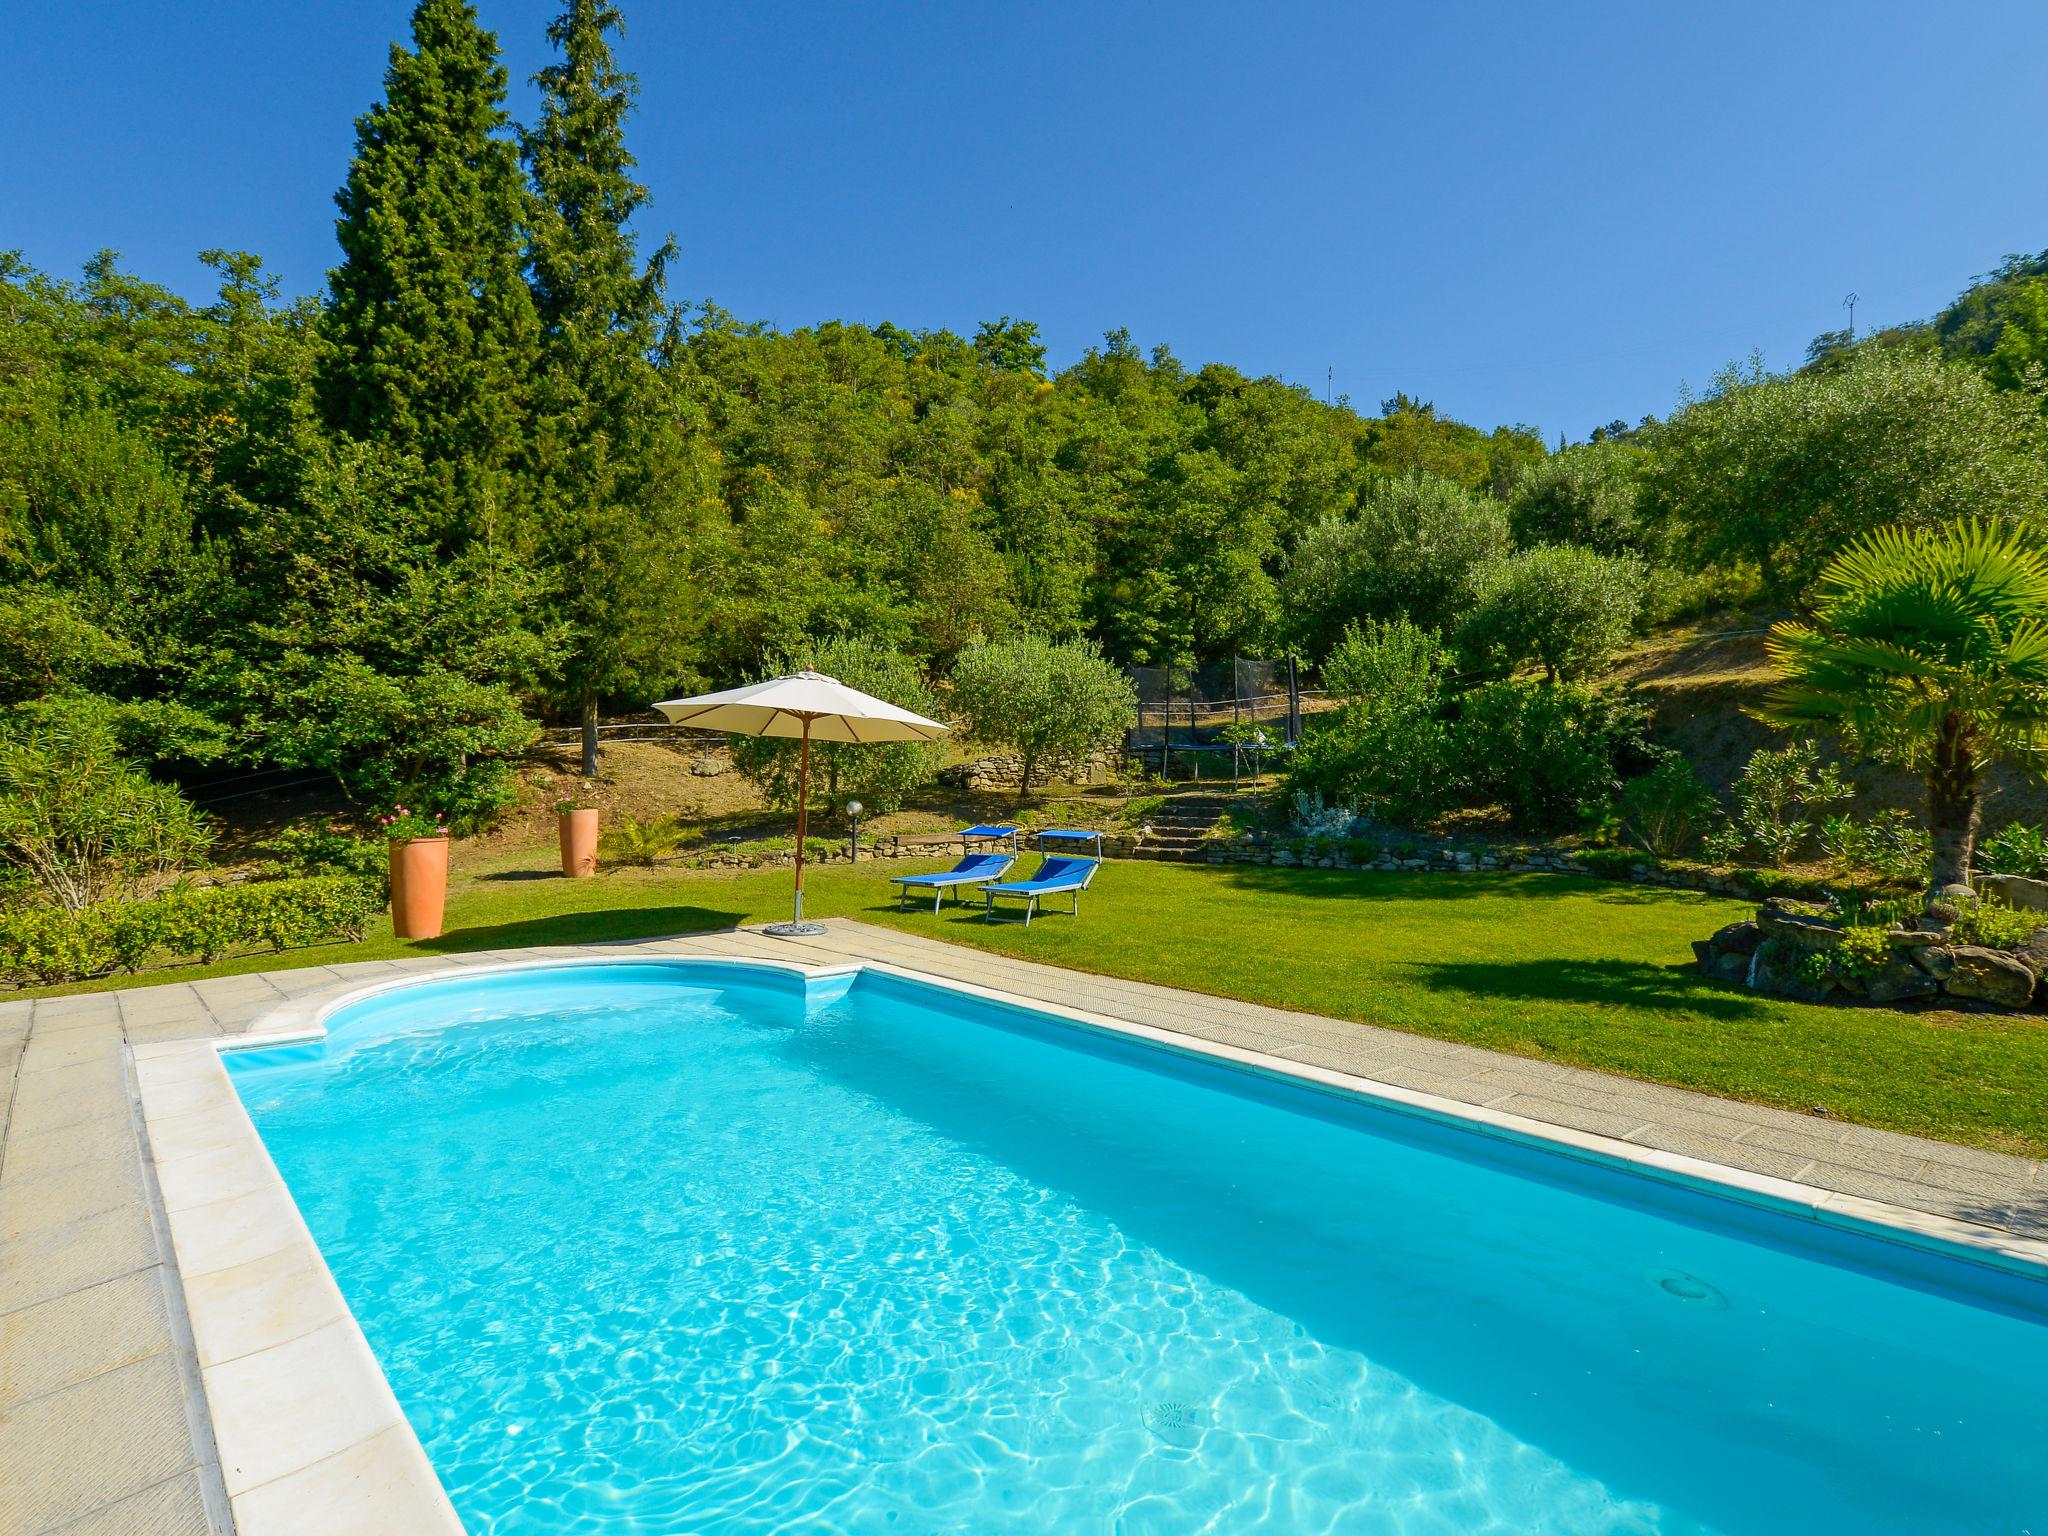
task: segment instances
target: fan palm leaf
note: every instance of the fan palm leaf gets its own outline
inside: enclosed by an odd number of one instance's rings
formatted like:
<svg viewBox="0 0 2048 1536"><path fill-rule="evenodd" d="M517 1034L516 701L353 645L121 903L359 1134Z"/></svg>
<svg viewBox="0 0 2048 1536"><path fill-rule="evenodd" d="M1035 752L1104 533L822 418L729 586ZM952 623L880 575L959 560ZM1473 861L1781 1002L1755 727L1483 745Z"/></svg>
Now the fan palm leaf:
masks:
<svg viewBox="0 0 2048 1536"><path fill-rule="evenodd" d="M1883 528L1843 549L1821 574L1811 622L1787 621L1772 627L1766 649L1781 678L1754 713L1779 727L1834 728L1854 748L1928 772L1930 822L1936 834L1936 886L1967 877L1986 764L1997 754L2036 759L2048 748L2048 551L2026 533L1970 520L1939 528Z"/></svg>

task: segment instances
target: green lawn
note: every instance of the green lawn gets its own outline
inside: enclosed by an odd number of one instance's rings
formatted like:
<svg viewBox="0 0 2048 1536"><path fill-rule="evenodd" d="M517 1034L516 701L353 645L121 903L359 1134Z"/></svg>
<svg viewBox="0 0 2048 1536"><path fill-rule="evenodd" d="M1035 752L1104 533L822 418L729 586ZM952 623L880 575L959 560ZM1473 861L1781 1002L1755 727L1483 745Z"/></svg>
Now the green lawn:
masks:
<svg viewBox="0 0 2048 1536"><path fill-rule="evenodd" d="M2048 1021L2039 1018L1813 1007L1765 999L1707 984L1688 968L1690 942L1747 910L1731 900L1543 875L1402 875L1113 862L1083 899L1080 919L1055 914L1031 925L986 925L973 916L895 911L886 877L921 865L881 863L812 871L807 906L813 916L843 915L1066 966L1296 1008L1772 1104L2012 1151L2048 1154ZM451 889L448 934L424 945L400 942L382 925L361 944L250 956L216 966L109 979L96 987L409 954L661 935L786 917L790 872L616 872L578 883L547 875L531 854L460 875Z"/></svg>

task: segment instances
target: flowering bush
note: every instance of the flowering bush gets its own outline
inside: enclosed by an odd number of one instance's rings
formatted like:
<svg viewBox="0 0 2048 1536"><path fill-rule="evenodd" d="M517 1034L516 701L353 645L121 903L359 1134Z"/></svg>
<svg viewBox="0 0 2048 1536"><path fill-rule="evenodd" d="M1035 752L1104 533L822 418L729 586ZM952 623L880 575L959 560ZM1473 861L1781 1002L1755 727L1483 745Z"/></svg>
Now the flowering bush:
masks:
<svg viewBox="0 0 2048 1536"><path fill-rule="evenodd" d="M429 816L426 812L397 805L390 812L379 818L379 823L389 841L396 841L447 836L450 830L442 813L436 812Z"/></svg>

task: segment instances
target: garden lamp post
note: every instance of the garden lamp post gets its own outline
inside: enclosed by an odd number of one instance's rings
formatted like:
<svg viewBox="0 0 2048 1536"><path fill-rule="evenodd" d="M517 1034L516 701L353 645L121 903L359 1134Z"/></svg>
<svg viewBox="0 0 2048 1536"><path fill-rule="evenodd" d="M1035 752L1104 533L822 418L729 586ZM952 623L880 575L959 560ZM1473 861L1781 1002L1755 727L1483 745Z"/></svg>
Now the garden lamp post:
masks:
<svg viewBox="0 0 2048 1536"><path fill-rule="evenodd" d="M849 856L850 862L857 862L859 842L859 822L864 807L858 799L847 801L846 808L851 824Z"/></svg>

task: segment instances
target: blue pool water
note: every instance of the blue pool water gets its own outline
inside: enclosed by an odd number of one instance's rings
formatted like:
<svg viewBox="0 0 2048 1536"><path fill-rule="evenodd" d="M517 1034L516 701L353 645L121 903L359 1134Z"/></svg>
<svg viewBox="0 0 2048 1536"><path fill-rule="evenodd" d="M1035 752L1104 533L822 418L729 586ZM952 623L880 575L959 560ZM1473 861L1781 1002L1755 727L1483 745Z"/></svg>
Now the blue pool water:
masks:
<svg viewBox="0 0 2048 1536"><path fill-rule="evenodd" d="M335 1017L326 1045L230 1056L235 1082L453 1500L475 1536L756 1532L1451 1533L2048 1533L2048 1284L1870 1238L882 977L820 982L698 965L620 965L505 974L389 993Z"/></svg>

